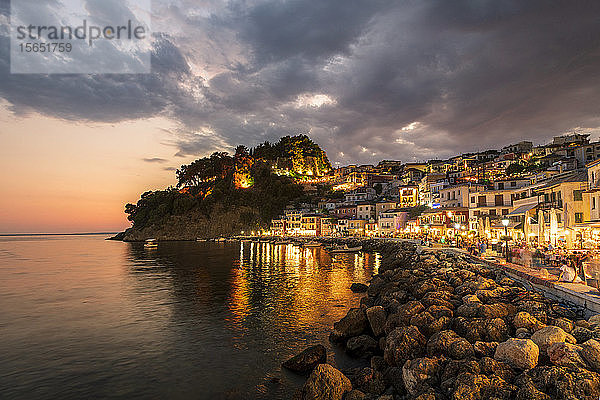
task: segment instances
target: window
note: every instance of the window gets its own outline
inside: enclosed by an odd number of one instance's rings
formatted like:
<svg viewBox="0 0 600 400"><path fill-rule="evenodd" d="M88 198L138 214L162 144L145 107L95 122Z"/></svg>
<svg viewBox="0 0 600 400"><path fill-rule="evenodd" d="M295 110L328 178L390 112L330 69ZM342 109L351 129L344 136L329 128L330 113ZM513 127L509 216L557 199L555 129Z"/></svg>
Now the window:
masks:
<svg viewBox="0 0 600 400"><path fill-rule="evenodd" d="M592 207L590 208L595 209L596 207L596 198L594 197L592 197Z"/></svg>
<svg viewBox="0 0 600 400"><path fill-rule="evenodd" d="M491 216L495 216L496 215L496 211L495 209L491 209L489 213Z"/></svg>
<svg viewBox="0 0 600 400"><path fill-rule="evenodd" d="M574 201L582 201L582 190L575 190L574 189L573 194Z"/></svg>
<svg viewBox="0 0 600 400"><path fill-rule="evenodd" d="M495 195L495 205L500 206L504 204L503 195L501 194L499 195Z"/></svg>
<svg viewBox="0 0 600 400"><path fill-rule="evenodd" d="M471 203L475 203L475 197L471 197Z"/></svg>
<svg viewBox="0 0 600 400"><path fill-rule="evenodd" d="M478 196L478 206L486 206L486 196Z"/></svg>
<svg viewBox="0 0 600 400"><path fill-rule="evenodd" d="M507 215L509 211L508 209L502 209L502 215Z"/></svg>
<svg viewBox="0 0 600 400"><path fill-rule="evenodd" d="M575 213L575 223L582 223L583 221L583 213Z"/></svg>
<svg viewBox="0 0 600 400"><path fill-rule="evenodd" d="M510 184L511 187L516 187L516 181L512 181Z"/></svg>

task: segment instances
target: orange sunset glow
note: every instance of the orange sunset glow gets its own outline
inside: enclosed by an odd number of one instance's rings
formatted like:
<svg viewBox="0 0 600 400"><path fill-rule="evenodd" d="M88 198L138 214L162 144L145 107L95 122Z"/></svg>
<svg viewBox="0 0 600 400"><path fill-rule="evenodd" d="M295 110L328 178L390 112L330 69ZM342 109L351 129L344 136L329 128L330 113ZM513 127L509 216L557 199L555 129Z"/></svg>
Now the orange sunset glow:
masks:
<svg viewBox="0 0 600 400"><path fill-rule="evenodd" d="M0 115L0 167L3 172L0 176L0 186L3 194L0 198L0 233L52 233L113 232L122 230L130 226L122 209L127 202L135 202L144 191L165 188L175 182L173 169L188 161L186 157L174 157L176 150L171 143L173 138L169 130L174 126L168 120L158 118L110 124L101 123L85 124L34 115L24 119L11 114L4 108ZM148 162L143 159L160 159L160 162Z"/></svg>

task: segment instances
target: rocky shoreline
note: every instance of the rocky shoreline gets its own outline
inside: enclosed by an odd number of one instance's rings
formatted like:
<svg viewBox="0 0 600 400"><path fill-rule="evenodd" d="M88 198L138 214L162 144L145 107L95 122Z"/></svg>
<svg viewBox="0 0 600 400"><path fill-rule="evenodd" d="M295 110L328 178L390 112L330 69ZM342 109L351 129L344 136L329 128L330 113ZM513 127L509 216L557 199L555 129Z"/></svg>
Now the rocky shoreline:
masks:
<svg viewBox="0 0 600 400"><path fill-rule="evenodd" d="M323 346L314 346L283 364L287 368L300 373L310 373L306 382L294 398L303 400L416 399L420 400L463 399L515 399L519 400L548 399L598 399L600 395L600 316L592 316L588 321L578 317L574 311L563 307L538 293L530 291L501 272L462 254L418 248L414 243L345 239L347 245L361 244L365 251L377 251L383 255L379 274L373 277L368 286L353 285L353 290L366 292L358 308L350 309L345 317L334 325L330 340L340 346L351 356L364 359L364 368L340 371L327 364ZM326 242L340 242L332 238Z"/></svg>

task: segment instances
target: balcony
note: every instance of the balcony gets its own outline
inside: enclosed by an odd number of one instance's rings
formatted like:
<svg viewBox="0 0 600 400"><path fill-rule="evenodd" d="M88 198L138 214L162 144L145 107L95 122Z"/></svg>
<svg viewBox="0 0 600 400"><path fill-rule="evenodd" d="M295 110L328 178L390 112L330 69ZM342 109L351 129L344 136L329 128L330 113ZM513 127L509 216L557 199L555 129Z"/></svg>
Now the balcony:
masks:
<svg viewBox="0 0 600 400"><path fill-rule="evenodd" d="M563 207L563 201L561 200L557 200L553 201L543 202L539 203L538 207L543 210L556 209L562 209Z"/></svg>

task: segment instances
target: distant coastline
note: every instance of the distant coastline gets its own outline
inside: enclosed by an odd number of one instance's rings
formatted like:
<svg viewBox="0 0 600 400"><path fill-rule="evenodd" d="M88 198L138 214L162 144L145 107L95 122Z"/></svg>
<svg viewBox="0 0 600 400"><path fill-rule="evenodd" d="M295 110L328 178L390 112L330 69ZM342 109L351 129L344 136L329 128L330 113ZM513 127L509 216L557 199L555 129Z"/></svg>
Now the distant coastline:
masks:
<svg viewBox="0 0 600 400"><path fill-rule="evenodd" d="M118 234L118 231L111 231L109 232L98 232L76 233L0 233L0 237L5 237L26 236L82 236L101 235Z"/></svg>

